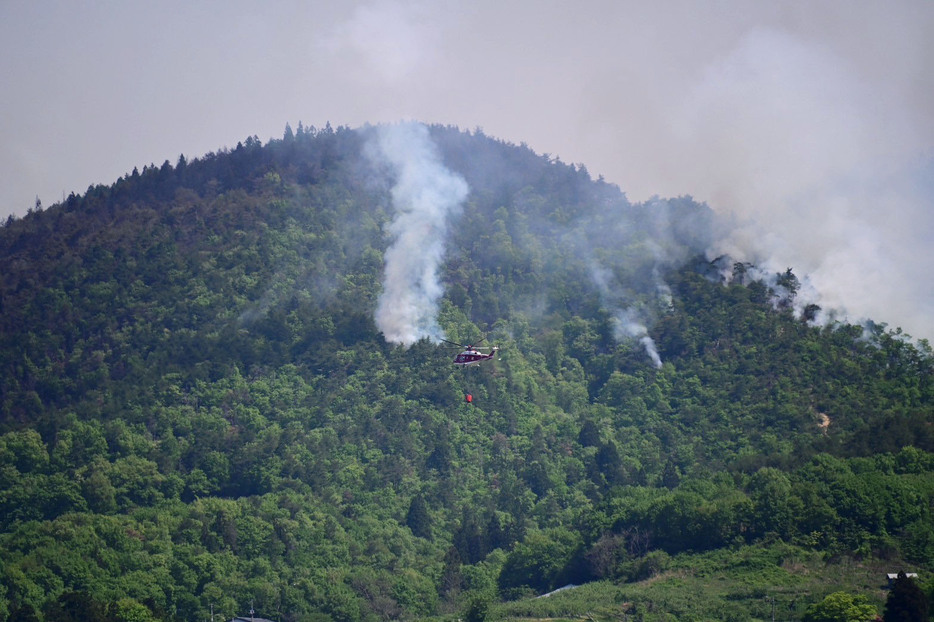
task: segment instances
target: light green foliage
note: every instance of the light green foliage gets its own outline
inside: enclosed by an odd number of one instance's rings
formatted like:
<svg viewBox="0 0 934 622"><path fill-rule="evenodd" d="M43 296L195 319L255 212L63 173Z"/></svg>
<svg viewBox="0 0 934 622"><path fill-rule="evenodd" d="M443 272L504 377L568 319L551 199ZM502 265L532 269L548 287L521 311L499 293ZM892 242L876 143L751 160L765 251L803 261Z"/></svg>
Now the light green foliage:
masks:
<svg viewBox="0 0 934 622"><path fill-rule="evenodd" d="M834 592L826 597L820 602L810 606L807 610L803 619L804 622L869 622L875 619L878 613L875 607L863 596L854 596L845 592Z"/></svg>
<svg viewBox="0 0 934 622"><path fill-rule="evenodd" d="M49 453L39 434L34 430L27 429L19 431L12 431L0 437L0 465L9 466L14 468L21 473L44 472L49 464Z"/></svg>
<svg viewBox="0 0 934 622"><path fill-rule="evenodd" d="M112 604L110 614L115 621L122 622L154 622L157 618L154 617L148 608L131 598L123 598Z"/></svg>

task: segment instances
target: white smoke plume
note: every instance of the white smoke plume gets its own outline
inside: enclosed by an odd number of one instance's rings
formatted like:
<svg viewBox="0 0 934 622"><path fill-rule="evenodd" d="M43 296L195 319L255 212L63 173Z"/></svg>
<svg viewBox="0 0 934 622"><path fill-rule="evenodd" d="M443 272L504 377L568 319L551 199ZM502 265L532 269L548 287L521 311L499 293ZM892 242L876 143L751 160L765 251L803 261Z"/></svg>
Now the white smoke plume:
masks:
<svg viewBox="0 0 934 622"><path fill-rule="evenodd" d="M376 0L357 5L344 23L336 27L332 33L318 44L321 51L333 56L335 61L354 68L352 75L354 79L366 82L376 82L384 86L402 83L433 67L437 49L443 42L443 27L436 23L428 24L440 20L437 4L428 2L404 2L397 0Z"/></svg>
<svg viewBox="0 0 934 622"><path fill-rule="evenodd" d="M614 284L614 278L610 270L595 263L591 265L591 275L594 282L600 291L604 304L615 308L613 319L614 338L618 341L638 340L656 368L662 368L662 362L655 343L649 334L641 313L634 307L624 308L618 286ZM659 297L664 304L670 304L670 289L663 283L657 287Z"/></svg>
<svg viewBox="0 0 934 622"><path fill-rule="evenodd" d="M737 278L739 284L746 285L755 281L761 282L767 286L771 292L771 303L775 309L790 309L796 318L807 321L810 325L825 326L847 320L844 310L830 306L826 306L825 299L815 286L809 275L800 276L791 271L793 281L788 280L787 272L792 269L780 270L774 261L766 260L759 265L745 264L741 274L737 274L733 268L733 257L723 256L719 276L723 283L731 283Z"/></svg>
<svg viewBox="0 0 934 622"><path fill-rule="evenodd" d="M639 341L656 368L661 368L663 364L654 341L648 334L648 330L644 323L639 321L637 312L632 309L625 309L619 311L614 318L614 334L618 340L627 339L635 339Z"/></svg>
<svg viewBox="0 0 934 622"><path fill-rule="evenodd" d="M450 217L458 212L469 191L466 181L445 167L425 125L412 122L377 127L373 138L367 146L367 154L376 165L387 167L394 180L391 192L394 214L389 230L392 241L386 252L382 289L375 315L375 322L387 341L408 347L424 337L438 342L444 334L437 322L438 301L443 296L443 286L439 280L438 272L445 253L445 242Z"/></svg>
<svg viewBox="0 0 934 622"><path fill-rule="evenodd" d="M665 139L684 188L710 202L715 209L736 214L739 224L710 253L752 262L769 272L783 272L789 267L810 283L809 300L827 313L855 323L871 318L899 325L919 337L931 337L934 289L927 273L934 257L931 241L932 219L930 138L934 127L929 106L909 94L913 89L930 97L921 86L932 74L918 70L924 56L908 42L918 43L916 27L906 23L905 49L897 70L877 75L869 59L862 63L839 40L832 46L801 33L778 28L759 28L748 31L686 84L685 95L670 106L667 117L673 130ZM891 49L866 44L866 53L889 54Z"/></svg>

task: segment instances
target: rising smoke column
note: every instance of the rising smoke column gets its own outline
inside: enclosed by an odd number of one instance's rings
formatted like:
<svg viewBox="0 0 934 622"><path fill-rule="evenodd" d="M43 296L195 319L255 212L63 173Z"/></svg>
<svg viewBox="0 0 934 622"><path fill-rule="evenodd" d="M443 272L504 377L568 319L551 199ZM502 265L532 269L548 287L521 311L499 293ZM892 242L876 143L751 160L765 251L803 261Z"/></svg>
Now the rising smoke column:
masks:
<svg viewBox="0 0 934 622"><path fill-rule="evenodd" d="M635 307L623 307L623 295L610 270L593 262L591 266L591 275L594 282L600 291L604 304L614 307L613 316L613 324L614 338L618 341L638 340L656 368L661 368L663 364L654 341L649 334L641 313ZM658 294L665 304L670 304L670 289L660 281L657 287Z"/></svg>
<svg viewBox="0 0 934 622"><path fill-rule="evenodd" d="M643 322L639 320L638 314L632 309L621 309L614 316L614 335L617 340L630 339L634 339L638 340L656 368L661 368L663 364L654 341L648 333L647 328Z"/></svg>
<svg viewBox="0 0 934 622"><path fill-rule="evenodd" d="M374 163L388 168L394 180L391 192L394 215L389 230L392 241L384 256L385 263L382 287L375 314L375 322L387 341L408 347L420 339L441 340L443 333L437 321L438 302L444 292L438 277L439 267L443 259L449 218L458 212L470 189L463 178L445 167L425 125L412 122L377 127L374 136L367 146L367 154Z"/></svg>

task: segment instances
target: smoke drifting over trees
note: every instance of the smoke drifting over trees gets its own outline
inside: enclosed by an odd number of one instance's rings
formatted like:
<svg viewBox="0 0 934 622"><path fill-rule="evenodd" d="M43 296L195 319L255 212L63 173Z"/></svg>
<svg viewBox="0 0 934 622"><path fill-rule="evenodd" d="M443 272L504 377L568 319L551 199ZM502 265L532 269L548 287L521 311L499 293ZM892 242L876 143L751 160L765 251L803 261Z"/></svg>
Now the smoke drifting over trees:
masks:
<svg viewBox="0 0 934 622"><path fill-rule="evenodd" d="M927 514L934 463L932 352L891 331L877 330L867 340L858 325L819 330L792 316L804 286L790 269L759 279L755 265L699 255L723 236L713 210L689 197L633 203L617 187L531 149L450 127L404 124L382 128L292 128L266 145L251 137L232 150L135 172L0 228L0 559L0 618L81 610L100 618L205 620L213 612L245 610L286 619L411 619L454 615L469 596L481 596L499 619L555 599L527 600L524 596L587 582L577 606L523 612L542 618L594 615L606 619L649 610L683 619L764 619L762 595L781 583L773 603L799 620L831 572L841 585L877 596L848 560L869 554L930 570L934 528ZM452 370L449 350L427 342L439 324L455 339L488 331L505 354L488 373ZM391 298L404 317L377 327L373 317ZM709 583L684 582L680 569L715 568ZM408 349L386 343L420 338Z"/></svg>
<svg viewBox="0 0 934 622"><path fill-rule="evenodd" d="M445 168L425 126L416 122L378 127L367 146L367 153L374 163L387 167L394 179L391 192L394 215L388 230L393 240L385 255L383 286L375 316L376 324L388 341L408 346L423 338L438 341L444 336L437 320L438 303L445 290L439 280L439 268L444 255L449 218L459 209L468 192L467 184L461 177Z"/></svg>
<svg viewBox="0 0 934 622"><path fill-rule="evenodd" d="M615 340L639 343L655 368L660 368L663 362L650 331L657 320L671 310L671 291L661 275L691 258L704 255L718 266L721 282L757 280L769 286L775 307L790 309L799 318L819 325L847 319L847 309L831 297L826 299L810 275L796 276L791 268L779 269L770 254L769 238L748 250L740 243L745 227L686 197L632 204L616 186L592 183L584 167L558 167L573 178L563 189L565 204L546 205L555 198L535 196L502 173L508 168L502 152L487 144L466 155L450 149L450 129L407 122L362 128L365 155L378 180L384 181L393 214L387 229L389 247L385 250L382 287L373 320L388 342L409 346L424 338L437 342L445 336L438 321L439 303L450 283L446 281L447 244L473 188L478 195L500 195L506 218L474 225L478 233L493 225L500 233L485 237L480 254L489 258L491 268L508 274L515 257L540 255L542 240L549 240L549 249L535 269L544 279L535 296L553 297L547 286L574 265L582 266L610 323ZM520 228L510 210L528 209ZM471 247L471 240L459 238L460 248ZM528 152L535 159L551 159ZM467 223L478 215L466 214ZM538 303L528 299L529 310ZM744 266L737 274L735 264Z"/></svg>
<svg viewBox="0 0 934 622"><path fill-rule="evenodd" d="M194 158L247 135L278 136L285 120L350 127L408 119L473 128L577 163L619 185L633 202L689 194L739 223L719 250L780 272L789 267L812 281L822 306L846 309L851 320L870 317L922 337L934 338L934 283L926 273L934 261L934 163L930 157L934 139L934 4L923 0L753 3L736 0L702 4L689 0L649 3L590 1L581 3L401 2L394 0L358 0L316 7L184 6L128 4L120 8L9 2L0 9L0 54L10 62L4 75L5 117L0 120L0 165L8 174L0 195L0 217L27 212L39 197L46 208L70 193L152 162L176 161L180 152Z"/></svg>

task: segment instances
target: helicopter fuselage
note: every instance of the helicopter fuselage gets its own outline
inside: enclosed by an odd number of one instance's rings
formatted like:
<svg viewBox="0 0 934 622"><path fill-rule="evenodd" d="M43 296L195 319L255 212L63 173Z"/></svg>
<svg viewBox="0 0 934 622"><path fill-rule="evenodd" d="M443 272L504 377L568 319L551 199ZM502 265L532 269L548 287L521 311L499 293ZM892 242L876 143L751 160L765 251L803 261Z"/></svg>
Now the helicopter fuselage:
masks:
<svg viewBox="0 0 934 622"><path fill-rule="evenodd" d="M497 352L498 348L494 348L488 355L475 350L469 349L462 352L456 356L453 362L456 365L466 366L478 364L484 361L493 360Z"/></svg>

